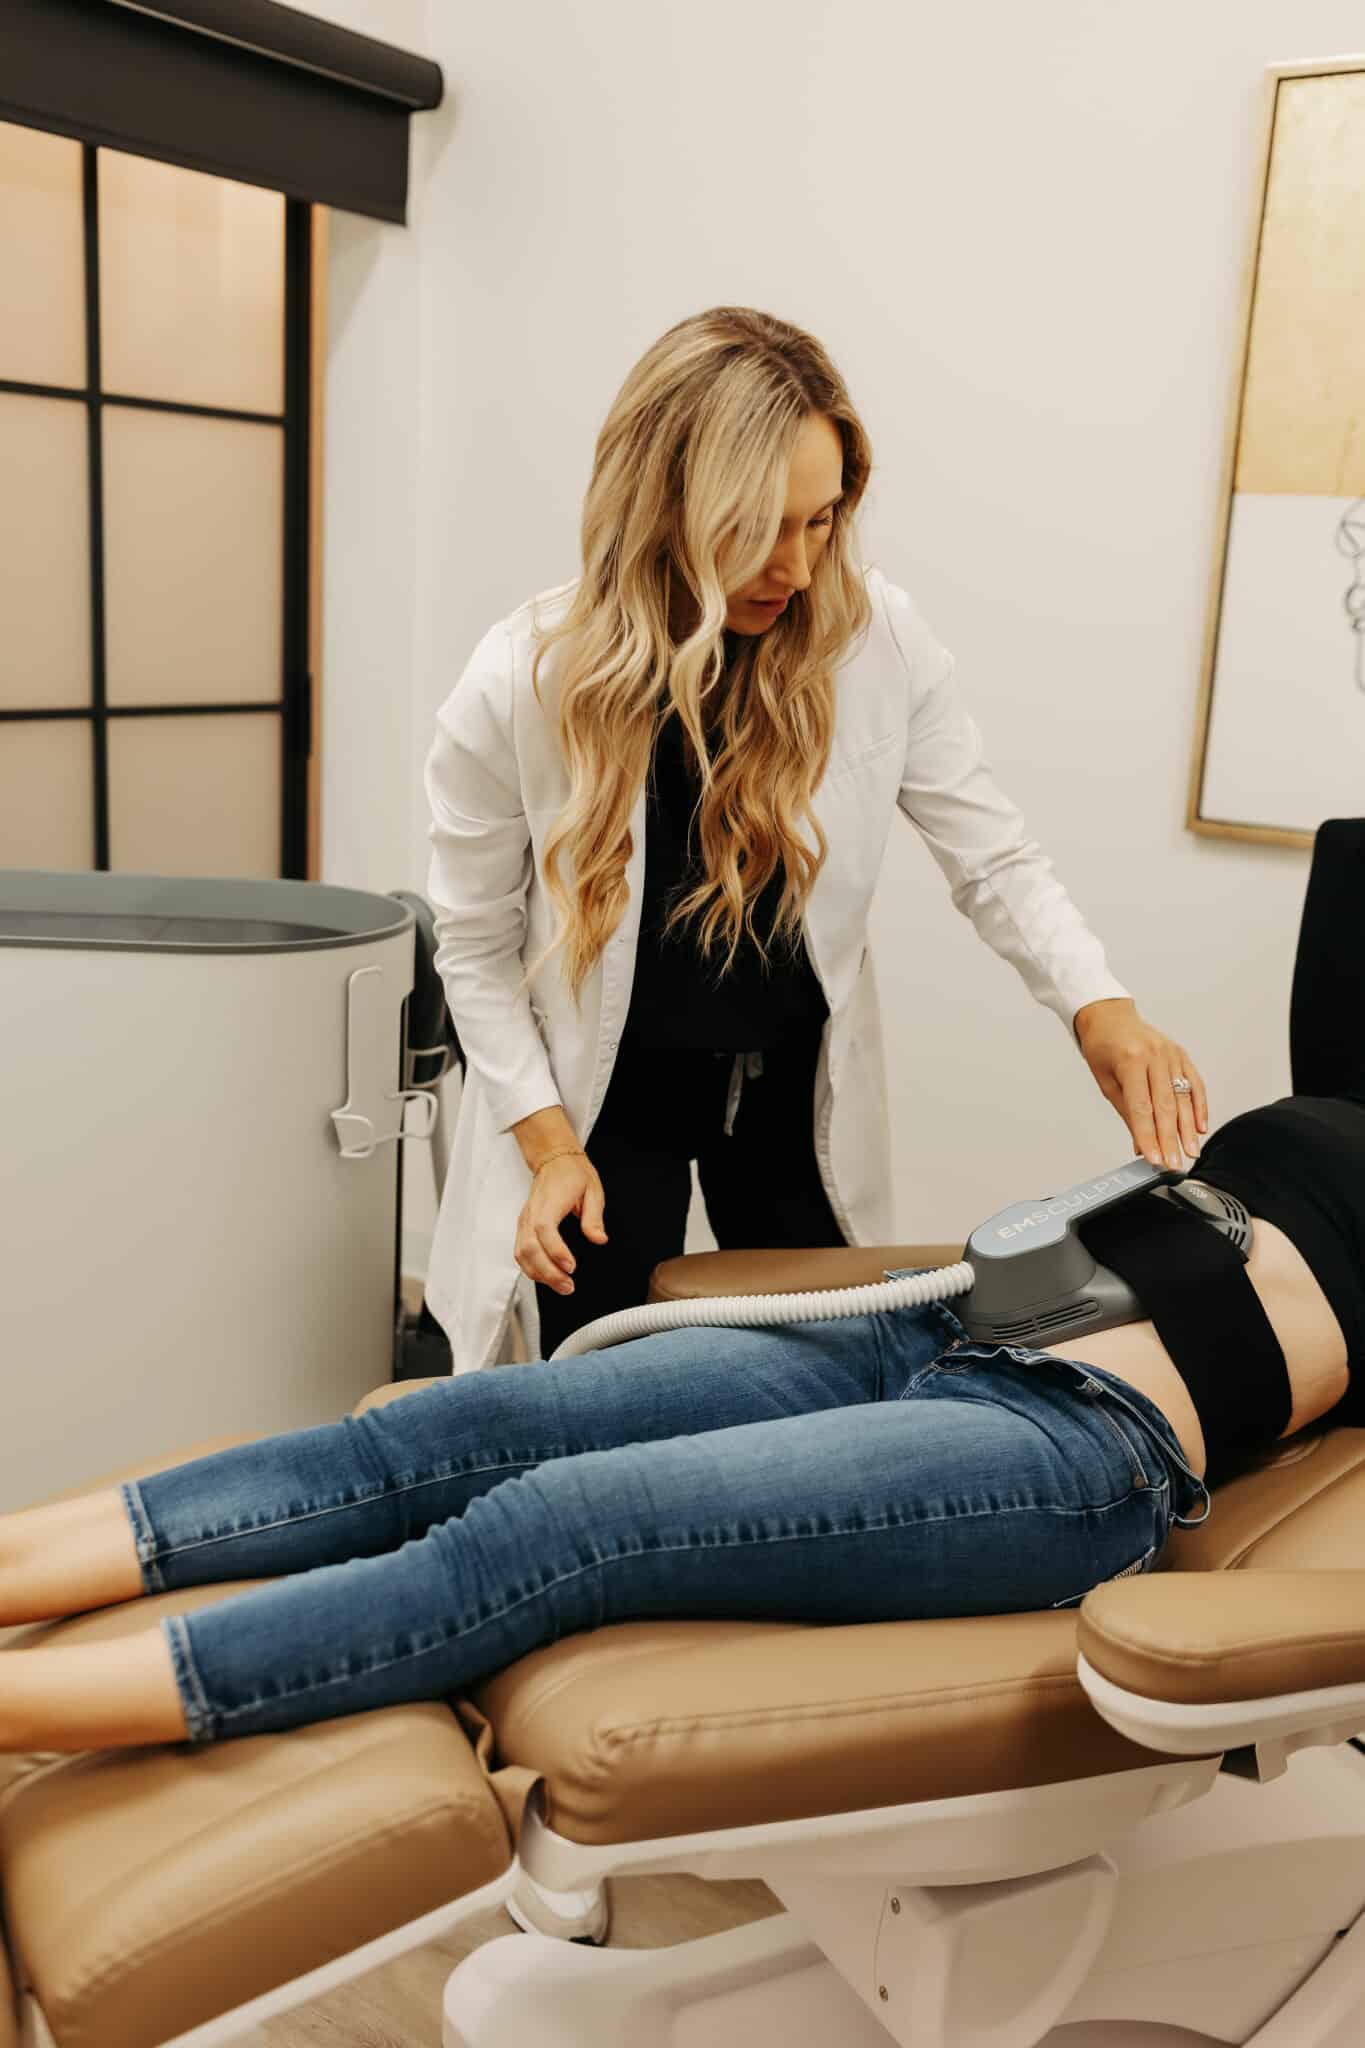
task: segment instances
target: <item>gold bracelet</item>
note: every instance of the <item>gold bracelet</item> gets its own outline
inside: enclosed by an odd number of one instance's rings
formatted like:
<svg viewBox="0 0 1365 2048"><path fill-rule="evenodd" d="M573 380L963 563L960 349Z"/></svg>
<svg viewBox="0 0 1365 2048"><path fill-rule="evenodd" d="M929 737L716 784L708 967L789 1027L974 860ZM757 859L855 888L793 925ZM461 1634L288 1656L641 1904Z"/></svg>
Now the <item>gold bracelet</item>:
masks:
<svg viewBox="0 0 1365 2048"><path fill-rule="evenodd" d="M545 1156L532 1171L534 1178L545 1165L557 1159L572 1156L587 1157L586 1152L580 1147L558 1149Z"/></svg>

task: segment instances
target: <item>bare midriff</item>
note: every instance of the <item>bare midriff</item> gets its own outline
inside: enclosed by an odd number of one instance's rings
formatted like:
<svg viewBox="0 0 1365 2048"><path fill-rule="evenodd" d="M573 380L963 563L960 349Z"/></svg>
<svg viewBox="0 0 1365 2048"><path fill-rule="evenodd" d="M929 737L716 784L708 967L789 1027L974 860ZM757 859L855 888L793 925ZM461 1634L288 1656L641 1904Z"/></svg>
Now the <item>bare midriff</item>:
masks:
<svg viewBox="0 0 1365 2048"><path fill-rule="evenodd" d="M1293 1406L1285 1435L1292 1435L1334 1405L1346 1391L1348 1376L1346 1339L1334 1312L1302 1254L1282 1231L1263 1219L1253 1217L1253 1242L1246 1272L1284 1352ZM1151 1321L1141 1321L1044 1347L1057 1355L1091 1364L1127 1381L1155 1404L1172 1426L1192 1471L1202 1478L1207 1460L1202 1428L1188 1390ZM1225 1362L1227 1371L1236 1373L1237 1360L1230 1356Z"/></svg>

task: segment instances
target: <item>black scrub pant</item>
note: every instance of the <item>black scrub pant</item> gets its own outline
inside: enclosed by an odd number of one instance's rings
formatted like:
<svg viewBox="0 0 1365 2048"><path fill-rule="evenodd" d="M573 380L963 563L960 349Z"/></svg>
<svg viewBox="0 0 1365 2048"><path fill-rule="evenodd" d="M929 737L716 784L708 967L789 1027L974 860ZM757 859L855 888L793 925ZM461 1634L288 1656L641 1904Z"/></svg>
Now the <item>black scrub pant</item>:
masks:
<svg viewBox="0 0 1365 2048"><path fill-rule="evenodd" d="M574 1293L565 1297L537 1284L542 1356L549 1357L564 1338L593 1319L644 1301L654 1265L683 1251L694 1158L710 1226L721 1249L828 1247L846 1242L822 1186L814 1145L814 1085L822 1031L817 1026L763 1051L761 1075L745 1076L730 1135L724 1129L735 1064L733 1053L647 1048L623 1040L604 1104L585 1148L604 1185L606 1246L589 1243L571 1214L560 1229L575 1258Z"/></svg>

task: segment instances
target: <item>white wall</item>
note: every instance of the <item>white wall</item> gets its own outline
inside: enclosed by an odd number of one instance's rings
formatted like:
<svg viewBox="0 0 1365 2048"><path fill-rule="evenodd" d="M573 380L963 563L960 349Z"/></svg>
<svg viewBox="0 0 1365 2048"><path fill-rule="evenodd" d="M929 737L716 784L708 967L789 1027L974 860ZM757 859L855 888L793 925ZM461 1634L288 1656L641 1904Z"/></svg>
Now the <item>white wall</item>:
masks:
<svg viewBox="0 0 1365 2048"><path fill-rule="evenodd" d="M1182 822L1265 65L1349 51L1360 19L1350 0L1151 1L1139 12L1086 0L902 7L885 0L696 1L678 10L603 0L572 8L519 0L474 10L408 0L327 0L316 11L437 58L447 74L447 104L413 123L411 228L335 216L327 470L324 864L327 879L383 888L424 885L426 853L420 770L435 710L486 626L530 594L576 573L578 512L598 425L631 361L672 321L715 302L752 303L809 326L831 349L869 426L879 469L863 517L865 555L910 589L949 647L994 763L1151 1019L1186 1042L1207 1076L1215 1121L1287 1088L1287 985L1306 855L1194 838ZM900 1233L907 1238L956 1236L1007 1199L1048 1189L1126 1156L1127 1139L1062 1030L953 913L937 871L908 826L895 834L874 922L889 1028Z"/></svg>

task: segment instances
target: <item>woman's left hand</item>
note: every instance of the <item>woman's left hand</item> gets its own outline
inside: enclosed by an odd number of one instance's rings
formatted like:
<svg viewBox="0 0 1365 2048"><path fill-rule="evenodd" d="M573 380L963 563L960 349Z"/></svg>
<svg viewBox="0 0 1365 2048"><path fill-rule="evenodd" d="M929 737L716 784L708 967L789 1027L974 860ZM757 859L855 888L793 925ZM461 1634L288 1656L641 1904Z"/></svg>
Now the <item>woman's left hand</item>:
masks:
<svg viewBox="0 0 1365 2048"><path fill-rule="evenodd" d="M1209 1129L1204 1081L1185 1050L1141 1018L1132 999L1103 999L1080 1008L1072 1025L1083 1055L1102 1093L1125 1122L1132 1136L1135 1150L1153 1165L1182 1169L1181 1149L1190 1159L1198 1155L1200 1137ZM1181 1076L1190 1083L1188 1092L1174 1090L1172 1083Z"/></svg>

